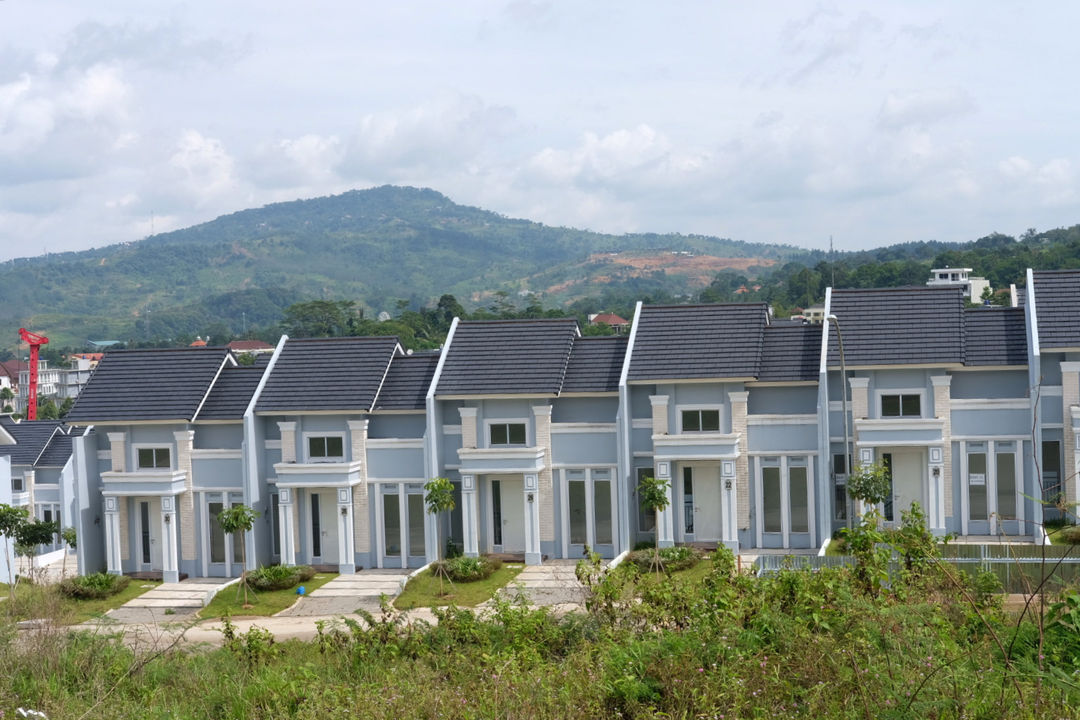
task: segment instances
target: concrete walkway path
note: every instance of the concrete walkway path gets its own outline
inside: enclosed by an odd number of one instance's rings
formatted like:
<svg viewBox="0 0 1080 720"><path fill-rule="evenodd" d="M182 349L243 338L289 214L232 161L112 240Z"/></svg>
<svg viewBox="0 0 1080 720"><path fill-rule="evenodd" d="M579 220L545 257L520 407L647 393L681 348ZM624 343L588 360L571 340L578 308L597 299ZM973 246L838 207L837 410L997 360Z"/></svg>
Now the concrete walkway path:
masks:
<svg viewBox="0 0 1080 720"><path fill-rule="evenodd" d="M499 591L502 597L515 598L520 592L525 598L530 606L560 606L583 603L585 599L585 590L576 577L575 571L578 560L553 559L538 566L526 566L514 581Z"/></svg>
<svg viewBox="0 0 1080 720"><path fill-rule="evenodd" d="M207 605L216 593L228 586L238 582L240 578L189 578L177 583L164 583L129 601L120 607L105 613L109 618L122 623L173 622L182 620ZM139 583L139 580L133 579L132 583Z"/></svg>
<svg viewBox="0 0 1080 720"><path fill-rule="evenodd" d="M377 613L380 607L380 600L383 595L392 598L400 593L412 570L400 569L367 569L352 575L340 575L300 599L291 607L279 613L277 617L298 617L352 615L358 608Z"/></svg>

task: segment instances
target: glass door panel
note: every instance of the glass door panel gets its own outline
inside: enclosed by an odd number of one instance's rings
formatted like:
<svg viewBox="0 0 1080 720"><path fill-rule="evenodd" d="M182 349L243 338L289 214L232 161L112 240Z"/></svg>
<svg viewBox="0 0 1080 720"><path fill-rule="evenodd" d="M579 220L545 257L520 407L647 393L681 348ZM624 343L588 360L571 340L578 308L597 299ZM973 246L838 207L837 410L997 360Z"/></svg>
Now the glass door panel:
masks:
<svg viewBox="0 0 1080 720"><path fill-rule="evenodd" d="M399 494L395 493L387 493L382 495L383 509L384 547L384 555L388 557L400 557L402 551L401 547Z"/></svg>
<svg viewBox="0 0 1080 720"><path fill-rule="evenodd" d="M410 493L407 496L409 554L413 556L425 556L425 534L424 521L425 517L424 499L422 495Z"/></svg>
<svg viewBox="0 0 1080 720"><path fill-rule="evenodd" d="M805 533L809 532L808 493L808 469L804 466L789 467L790 522L790 532Z"/></svg>
<svg viewBox="0 0 1080 720"><path fill-rule="evenodd" d="M1015 454L1011 452L996 453L997 512L1000 519L1013 519L1017 517L1016 496Z"/></svg>
<svg viewBox="0 0 1080 720"><path fill-rule="evenodd" d="M762 467L762 497L763 501L762 518L764 532L777 533L782 532L782 496L780 467Z"/></svg>
<svg viewBox="0 0 1080 720"><path fill-rule="evenodd" d="M571 480L568 484L570 539L571 544L583 545L587 543L587 527L586 518L587 514L586 503L586 484L584 480Z"/></svg>
<svg viewBox="0 0 1080 720"><path fill-rule="evenodd" d="M596 545L606 545L613 544L611 496L611 485L610 480L594 480L593 486L594 492L594 499L593 504L595 519L594 532Z"/></svg>
<svg viewBox="0 0 1080 720"><path fill-rule="evenodd" d="M968 480L969 510L968 517L969 521L984 521L988 519L986 484L986 478L987 460L985 451L968 454Z"/></svg>

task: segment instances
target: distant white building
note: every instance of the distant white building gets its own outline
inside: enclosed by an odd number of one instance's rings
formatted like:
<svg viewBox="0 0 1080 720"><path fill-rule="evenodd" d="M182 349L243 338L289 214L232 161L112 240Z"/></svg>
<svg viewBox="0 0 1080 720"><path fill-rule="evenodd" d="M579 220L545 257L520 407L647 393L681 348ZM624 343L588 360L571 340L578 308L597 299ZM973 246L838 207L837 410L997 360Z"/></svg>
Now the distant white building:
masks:
<svg viewBox="0 0 1080 720"><path fill-rule="evenodd" d="M932 269L930 278L926 284L931 287L946 286L963 286L963 296L973 302L979 302L984 291L990 287L988 281L984 278L970 275L972 268L947 268Z"/></svg>
<svg viewBox="0 0 1080 720"><path fill-rule="evenodd" d="M40 401L51 397L58 405L66 398L76 399L87 382L96 362L88 357L72 356L69 361L70 367L66 369L50 368L47 360L40 358L38 369L38 395ZM28 405L29 377L29 369L24 367L19 370L18 395L15 412L23 412Z"/></svg>

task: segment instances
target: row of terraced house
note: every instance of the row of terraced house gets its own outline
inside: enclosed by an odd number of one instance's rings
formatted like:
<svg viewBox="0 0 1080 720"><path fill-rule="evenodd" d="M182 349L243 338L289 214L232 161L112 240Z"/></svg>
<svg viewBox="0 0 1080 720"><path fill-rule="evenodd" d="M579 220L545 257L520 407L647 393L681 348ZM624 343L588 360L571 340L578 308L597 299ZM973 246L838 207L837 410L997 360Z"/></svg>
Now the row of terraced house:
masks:
<svg viewBox="0 0 1080 720"><path fill-rule="evenodd" d="M165 577L238 575L243 542L249 564L311 564L339 569L423 566L450 542L469 555L489 552L521 555L527 563L581 556L587 547L612 558L641 542L723 544L733 549L818 548L854 514L845 489L849 466L882 463L891 468L892 496L879 510L890 524L917 501L933 533L1043 541L1044 498L1075 506L1080 437L1080 271L1028 271L1026 286L1013 294L1013 308L969 308L958 287L828 290L822 326L773 320L765 304L638 306L626 335L585 338L574 320L454 321L441 351L408 353L394 337L282 338L269 358L243 367L226 348L120 351L107 353L68 416L70 486L56 511L77 528L79 571L159 572ZM444 523L425 512L423 483L439 475L453 480L457 506ZM640 508L636 486L646 475L668 480L670 506L657 516ZM216 513L239 502L261 514L246 536L224 534Z"/></svg>

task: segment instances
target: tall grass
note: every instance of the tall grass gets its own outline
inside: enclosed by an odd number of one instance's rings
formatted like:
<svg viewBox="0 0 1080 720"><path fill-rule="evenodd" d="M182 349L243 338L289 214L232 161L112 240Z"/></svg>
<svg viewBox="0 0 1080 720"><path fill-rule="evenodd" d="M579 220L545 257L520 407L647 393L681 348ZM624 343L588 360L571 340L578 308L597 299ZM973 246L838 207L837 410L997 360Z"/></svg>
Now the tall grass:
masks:
<svg viewBox="0 0 1080 720"><path fill-rule="evenodd" d="M1000 597L964 577L943 577L935 563L917 566L874 594L849 569L785 570L765 579L734 573L730 552L718 551L709 572L693 581L641 571L626 563L611 574L587 563L579 570L589 589L588 612L561 617L501 600L486 616L454 607L436 610L437 625L407 624L390 612L322 626L317 641L277 643L263 632L232 633L223 648L140 657L111 637L45 632L18 639L9 626L0 637L0 708L9 718L17 706L43 710L52 718L137 718L519 717L523 718L790 717L813 718L1073 718L1080 710L1080 593L1067 591L1047 615L1040 660L1038 626L1003 611Z"/></svg>

